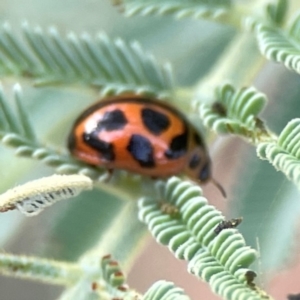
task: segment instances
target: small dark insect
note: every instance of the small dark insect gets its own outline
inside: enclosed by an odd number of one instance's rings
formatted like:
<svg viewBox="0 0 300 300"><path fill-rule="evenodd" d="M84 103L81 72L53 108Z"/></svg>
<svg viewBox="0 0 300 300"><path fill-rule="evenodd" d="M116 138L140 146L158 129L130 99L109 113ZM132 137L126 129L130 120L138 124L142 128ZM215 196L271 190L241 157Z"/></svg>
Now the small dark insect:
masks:
<svg viewBox="0 0 300 300"><path fill-rule="evenodd" d="M268 299L270 300L270 297L254 283L254 279L258 276L257 275L254 271L250 270L249 270L245 273L244 277L245 275L246 282L250 289L251 289L257 293L260 297L262 299Z"/></svg>
<svg viewBox="0 0 300 300"><path fill-rule="evenodd" d="M247 285L253 290L257 290L257 288L254 282L255 277L257 277L257 274L253 271L250 270L246 272L245 275Z"/></svg>
<svg viewBox="0 0 300 300"><path fill-rule="evenodd" d="M224 220L220 222L214 230L215 233L218 234L223 230L226 229L230 228L234 228L236 227L242 222L243 218L241 216L240 218L236 218L228 220Z"/></svg>
<svg viewBox="0 0 300 300"><path fill-rule="evenodd" d="M254 280L256 276L257 278L257 274L253 271L250 270L246 272L245 275L246 280L248 285L250 286L254 286Z"/></svg>
<svg viewBox="0 0 300 300"><path fill-rule="evenodd" d="M227 116L227 110L224 104L218 101L217 101L213 103L211 108L212 108L213 111L219 115L225 117Z"/></svg>
<svg viewBox="0 0 300 300"><path fill-rule="evenodd" d="M264 134L268 134L268 132L265 125L264 121L257 117L255 117L255 120L254 118L256 128L260 130L260 132Z"/></svg>
<svg viewBox="0 0 300 300"><path fill-rule="evenodd" d="M300 294L297 294L293 295L288 295L287 298L289 300L300 300Z"/></svg>

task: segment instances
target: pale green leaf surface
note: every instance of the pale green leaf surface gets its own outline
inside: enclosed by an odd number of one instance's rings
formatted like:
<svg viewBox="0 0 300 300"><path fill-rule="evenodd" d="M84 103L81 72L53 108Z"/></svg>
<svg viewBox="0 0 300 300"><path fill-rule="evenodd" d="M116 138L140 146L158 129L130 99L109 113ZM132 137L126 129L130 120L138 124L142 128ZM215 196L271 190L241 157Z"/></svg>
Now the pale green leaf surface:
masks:
<svg viewBox="0 0 300 300"><path fill-rule="evenodd" d="M173 15L178 18L190 17L197 18L209 17L214 18L224 14L231 6L232 2L231 0L188 0L184 1L172 0L148 0L144 1L134 0L122 0L115 3L120 6L121 11L128 17L136 15L140 15L143 16L155 14L160 15L167 15L165 14Z"/></svg>

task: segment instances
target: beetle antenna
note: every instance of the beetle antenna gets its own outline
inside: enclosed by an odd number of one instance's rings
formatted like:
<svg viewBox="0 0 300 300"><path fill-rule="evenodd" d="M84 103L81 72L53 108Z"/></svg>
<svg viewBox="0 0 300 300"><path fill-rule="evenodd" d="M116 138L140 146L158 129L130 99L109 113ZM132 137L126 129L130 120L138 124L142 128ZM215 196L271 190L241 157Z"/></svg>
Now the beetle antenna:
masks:
<svg viewBox="0 0 300 300"><path fill-rule="evenodd" d="M220 192L224 198L227 198L226 192L225 190L220 183L213 178L211 178L211 182L215 185Z"/></svg>

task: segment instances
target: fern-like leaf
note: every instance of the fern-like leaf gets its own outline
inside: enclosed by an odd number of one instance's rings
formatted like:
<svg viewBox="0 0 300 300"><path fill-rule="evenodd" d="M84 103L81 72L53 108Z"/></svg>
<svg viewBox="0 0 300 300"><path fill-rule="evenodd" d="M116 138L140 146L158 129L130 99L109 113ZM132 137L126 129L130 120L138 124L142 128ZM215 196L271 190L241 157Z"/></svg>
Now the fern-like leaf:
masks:
<svg viewBox="0 0 300 300"><path fill-rule="evenodd" d="M160 15L164 15L168 14L173 15L178 18L191 17L196 18L200 18L207 17L214 18L218 17L223 14L231 7L232 1L230 0L187 0L183 1L173 0L146 0L142 1L138 0L111 0L114 4L119 6L120 10L128 17L135 15L141 15L143 16L155 14Z"/></svg>
<svg viewBox="0 0 300 300"><path fill-rule="evenodd" d="M261 120L257 116L261 111L265 105L266 101L265 95L259 92L253 87L236 90L231 84L225 84L216 89L216 102L212 103L201 103L199 106L199 113L205 125L220 134L228 133L241 135L252 140L268 137L270 133L268 133Z"/></svg>
<svg viewBox="0 0 300 300"><path fill-rule="evenodd" d="M144 295L142 299L145 300L191 300L188 296L184 294L184 291L180 288L176 287L172 282L169 282L161 280L153 284Z"/></svg>
<svg viewBox="0 0 300 300"><path fill-rule="evenodd" d="M36 142L36 137L33 128L30 123L27 115L22 105L22 101L20 101L21 93L21 89L20 85L16 84L14 88L15 101L16 103L18 114L18 119L14 114L11 108L8 104L3 93L2 88L0 88L0 108L1 116L0 114L1 119L0 124L0 137L3 137L5 131L20 136L29 141L33 144Z"/></svg>
<svg viewBox="0 0 300 300"><path fill-rule="evenodd" d="M281 133L277 141L271 142L262 143L258 145L257 152L258 156L262 159L268 160L276 169L281 171L292 181L300 188L300 119L294 119L288 123Z"/></svg>
<svg viewBox="0 0 300 300"><path fill-rule="evenodd" d="M248 269L249 265L256 259L256 251L246 246L242 235L238 233L236 229L224 229L218 234L215 233L215 229L224 218L221 213L212 206L208 204L206 199L202 195L201 188L189 182L187 182L174 177L161 184L156 189L161 192L159 196L144 198L139 201L139 216L142 221L146 223L149 229L158 242L168 246L177 258L189 261L188 268L191 273L201 278L210 284L213 291L220 295L225 299L265 299L265 294L258 289L254 284L250 286L245 274L252 271ZM178 212L174 215L171 210L162 209L161 203L166 203L177 208Z"/></svg>
<svg viewBox="0 0 300 300"><path fill-rule="evenodd" d="M125 281L125 278L122 271L121 270L119 265L115 260L111 259L113 258L109 255L102 257L101 264L101 266L102 276L110 286L115 287L117 287L123 285Z"/></svg>
<svg viewBox="0 0 300 300"><path fill-rule="evenodd" d="M84 269L84 273L74 286L68 289L61 295L60 300L79 300L92 299L96 300L107 299L126 299L131 300L140 299L141 297L138 293L133 290L129 289L125 282L125 278L117 261L112 259L111 255L105 255L100 261L99 257L93 257L89 255L85 255L78 264Z"/></svg>
<svg viewBox="0 0 300 300"><path fill-rule="evenodd" d="M73 33L69 33L66 38L61 36L55 28L50 28L46 33L39 27L32 28L25 22L22 27L23 38L19 38L6 22L0 30L0 74L6 75L13 74L35 78L37 84L65 83L80 82L101 88L105 93L109 92L120 93L125 91L144 92L159 94L170 91L173 87L173 79L170 64L159 64L152 55L145 52L137 42L126 43L121 39L112 40L104 33L99 34L94 38L86 33L79 37Z"/></svg>
<svg viewBox="0 0 300 300"><path fill-rule="evenodd" d="M8 100L5 96L2 89L0 89L0 139L1 143L7 146L15 148L15 153L20 156L33 158L41 161L46 164L55 168L57 173L64 174L82 174L87 176L94 180L98 180L102 181L106 179L105 170L98 169L90 167L89 166L74 159L66 154L62 154L52 149L44 147L43 145L38 142L31 123L26 111L22 105L21 87L17 84L14 88L14 98L16 105L16 111L13 111Z"/></svg>
<svg viewBox="0 0 300 300"><path fill-rule="evenodd" d="M300 40L299 36L300 30L300 14L298 14L286 30L283 29L273 24L269 24L254 20L249 19L247 26L252 28L255 33L258 43L259 48L261 52L267 59L280 63L284 64L287 68L293 70L298 73L300 73Z"/></svg>

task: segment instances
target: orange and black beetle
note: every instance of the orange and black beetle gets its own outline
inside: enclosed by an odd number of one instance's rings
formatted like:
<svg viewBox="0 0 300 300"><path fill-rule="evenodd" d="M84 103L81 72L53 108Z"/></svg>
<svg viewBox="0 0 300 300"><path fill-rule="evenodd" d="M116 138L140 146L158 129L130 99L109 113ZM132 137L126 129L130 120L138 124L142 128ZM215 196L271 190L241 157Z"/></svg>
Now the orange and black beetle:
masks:
<svg viewBox="0 0 300 300"><path fill-rule="evenodd" d="M157 178L163 178L182 173L186 174L190 178L196 181L205 182L211 179L211 161L204 142L201 136L183 114L173 107L158 100L143 96L131 95L120 95L99 101L84 111L77 119L74 124L68 139L68 147L71 153L77 158L90 164L104 166L110 170L117 169L122 169Z"/></svg>

